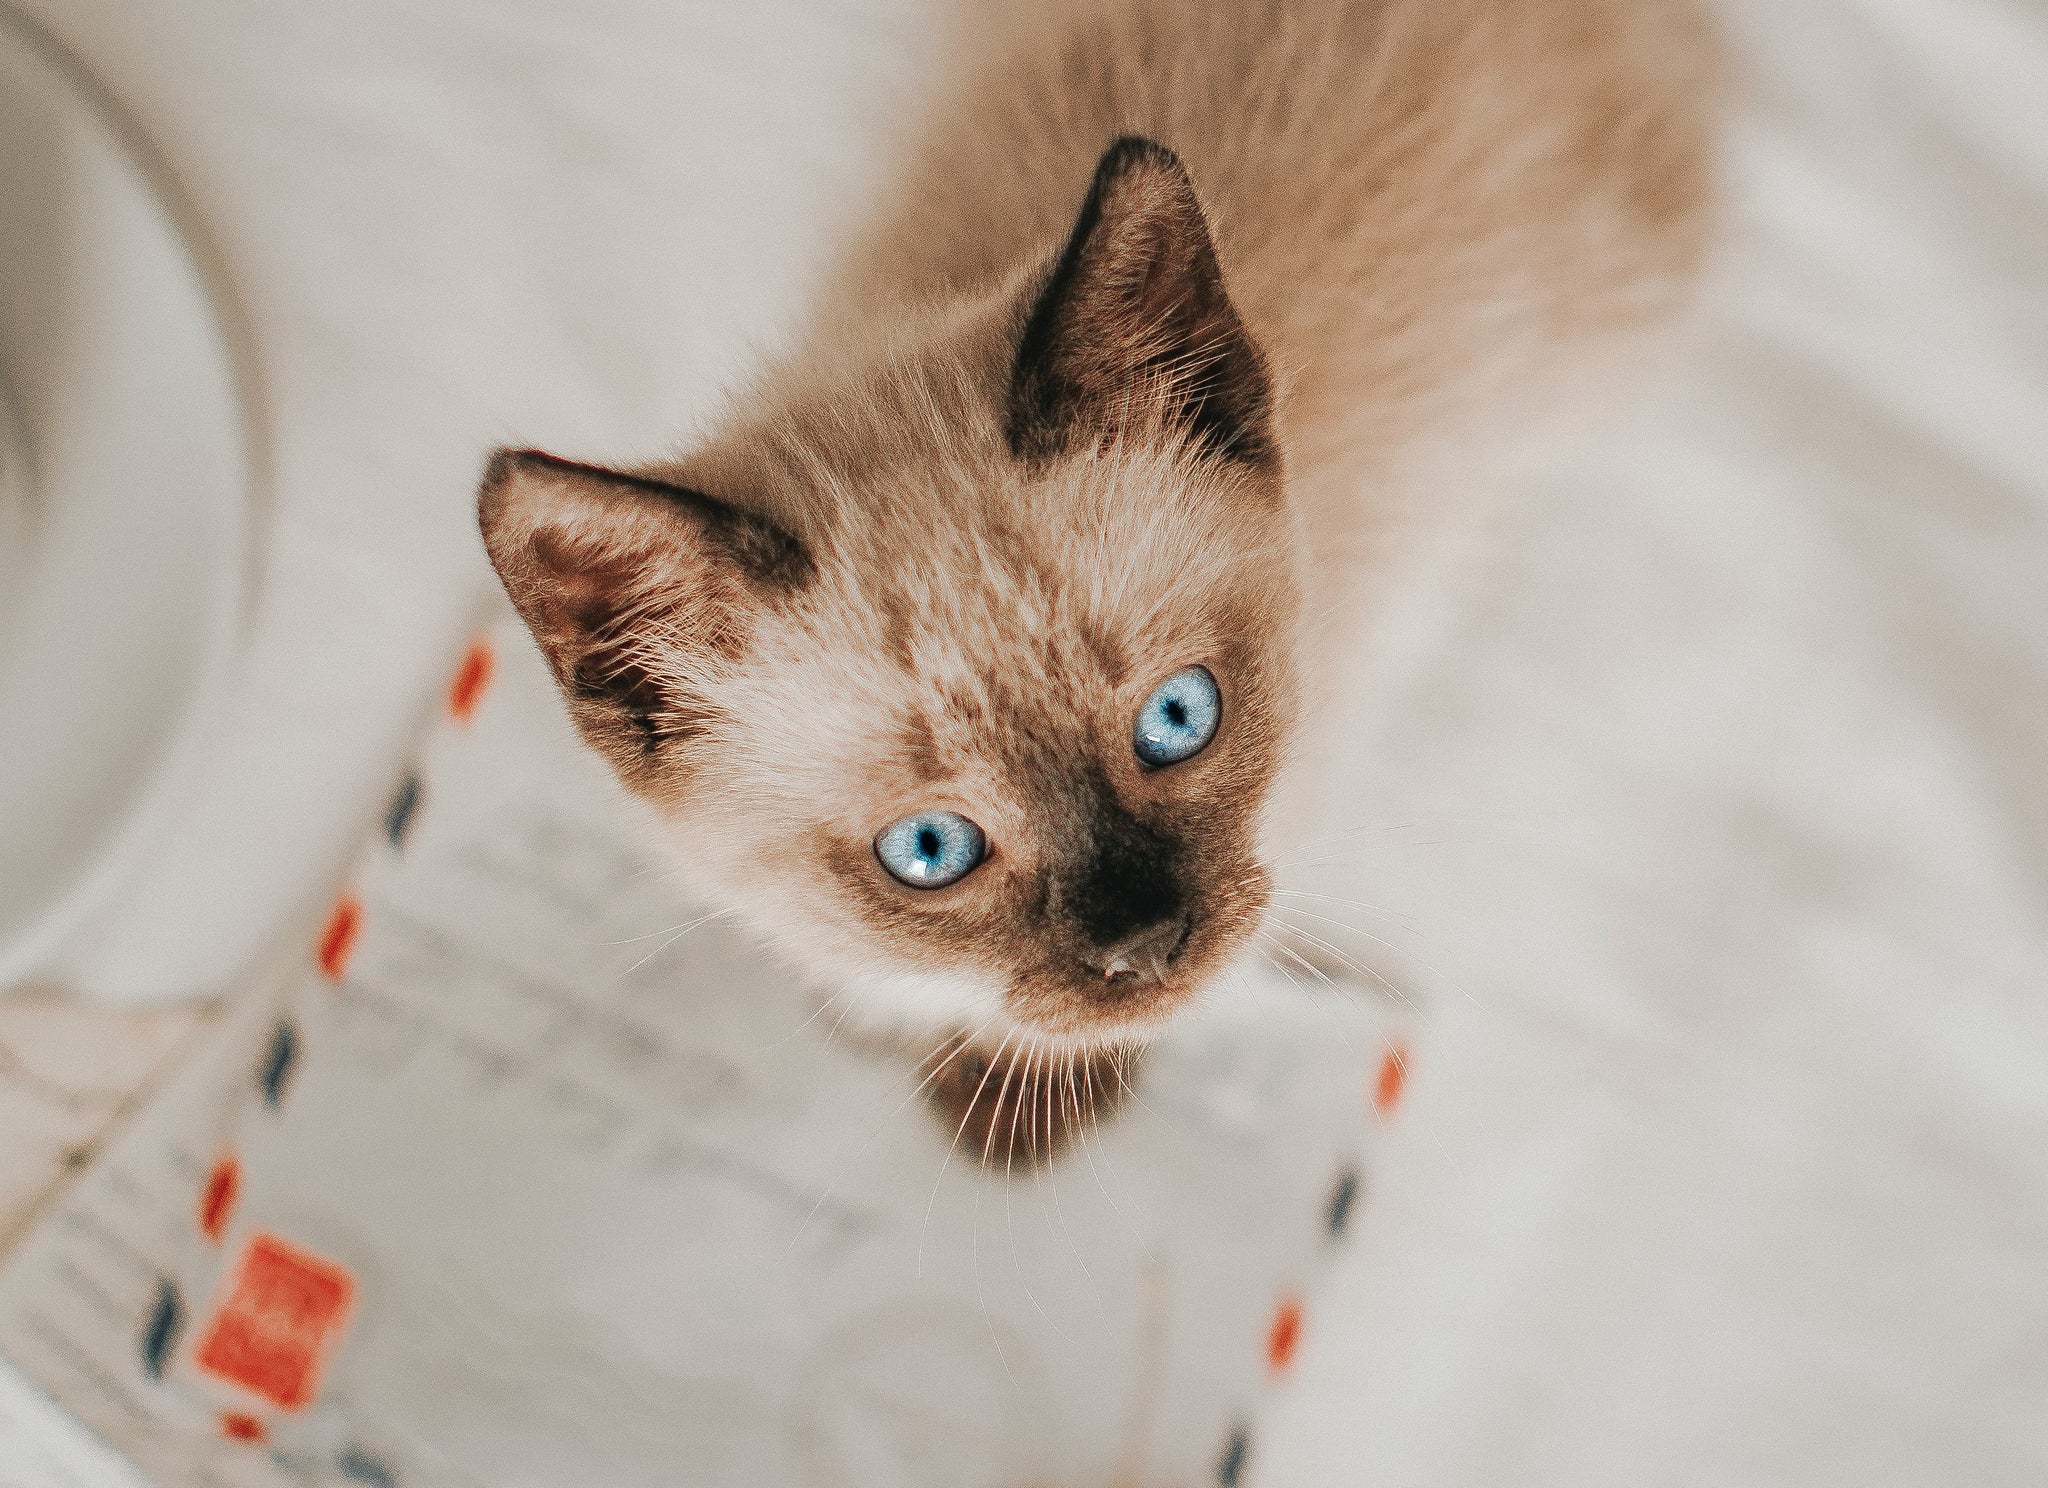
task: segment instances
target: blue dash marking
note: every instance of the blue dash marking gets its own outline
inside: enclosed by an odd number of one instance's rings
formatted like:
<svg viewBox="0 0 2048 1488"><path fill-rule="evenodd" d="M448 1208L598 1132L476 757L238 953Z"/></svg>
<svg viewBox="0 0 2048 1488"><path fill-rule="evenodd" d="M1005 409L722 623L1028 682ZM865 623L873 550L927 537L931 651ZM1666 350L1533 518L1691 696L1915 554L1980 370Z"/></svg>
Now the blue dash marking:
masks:
<svg viewBox="0 0 2048 1488"><path fill-rule="evenodd" d="M258 1073L258 1088L266 1107L274 1110L279 1106L296 1066L300 1050L299 1035L293 1023L286 1019L276 1025Z"/></svg>
<svg viewBox="0 0 2048 1488"><path fill-rule="evenodd" d="M387 809L384 824L385 835L393 848L402 848L421 801L422 786L419 774L410 771L400 783Z"/></svg>
<svg viewBox="0 0 2048 1488"><path fill-rule="evenodd" d="M1355 1207L1361 1188L1360 1176L1356 1168L1347 1168L1340 1174L1329 1199L1326 1215L1328 1234L1334 1239L1342 1236Z"/></svg>
<svg viewBox="0 0 2048 1488"><path fill-rule="evenodd" d="M1250 1444L1249 1432L1240 1424L1234 1428L1218 1465L1217 1478L1219 1488L1237 1488L1249 1460Z"/></svg>
<svg viewBox="0 0 2048 1488"><path fill-rule="evenodd" d="M380 1459L352 1444L343 1448L335 1460L337 1469L346 1477L374 1488L397 1488L398 1478L394 1470Z"/></svg>
<svg viewBox="0 0 2048 1488"><path fill-rule="evenodd" d="M173 1281L160 1278L141 1338L141 1357L144 1373L152 1380L161 1380L182 1328L184 1310L179 1290Z"/></svg>

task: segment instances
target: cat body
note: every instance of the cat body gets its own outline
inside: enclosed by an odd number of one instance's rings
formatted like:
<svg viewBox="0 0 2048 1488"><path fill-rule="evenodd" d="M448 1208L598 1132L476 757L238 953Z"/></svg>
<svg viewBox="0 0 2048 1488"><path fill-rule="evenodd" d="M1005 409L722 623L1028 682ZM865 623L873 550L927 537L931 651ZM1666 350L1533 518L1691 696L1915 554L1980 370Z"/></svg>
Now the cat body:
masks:
<svg viewBox="0 0 2048 1488"><path fill-rule="evenodd" d="M1089 1051L1149 1036L1247 948L1267 907L1274 791L1296 759L1300 711L1395 529L1460 492L1430 486L1442 454L1587 356L1657 322L1682 296L1707 238L1714 48L1685 0L1112 0L1036 7L961 69L822 297L807 333L741 395L707 440L679 456L620 473L523 450L493 458L479 500L487 549L555 672L578 726L661 818L698 893L744 917L869 1023L996 1050Z"/></svg>
<svg viewBox="0 0 2048 1488"><path fill-rule="evenodd" d="M1709 129L1719 61L1714 38L1689 0L1065 0L1036 7L937 109L880 219L860 241L827 300L858 343L863 320L1019 288L1051 260L1073 229L1080 192L1109 140L1131 134L1162 141L1178 155L1197 189L1229 293L1274 377L1289 501L1313 550L1305 567L1309 613L1355 600L1356 559L1370 559L1386 526L1388 498L1498 401L1527 399L1516 378L1556 378L1573 355L1660 319L1686 292L1704 247L1711 179Z"/></svg>

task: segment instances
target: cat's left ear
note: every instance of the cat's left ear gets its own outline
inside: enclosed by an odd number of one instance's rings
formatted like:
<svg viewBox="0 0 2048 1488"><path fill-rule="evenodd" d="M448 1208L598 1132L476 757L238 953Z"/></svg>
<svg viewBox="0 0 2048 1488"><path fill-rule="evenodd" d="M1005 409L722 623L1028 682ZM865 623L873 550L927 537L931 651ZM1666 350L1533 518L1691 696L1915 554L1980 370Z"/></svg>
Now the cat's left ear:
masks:
<svg viewBox="0 0 2048 1488"><path fill-rule="evenodd" d="M1273 459L1272 388L1263 357L1225 290L1210 232L1192 181L1175 153L1152 140L1127 135L1103 154L1072 234L1024 325L1008 395L1007 430L1011 449L1026 460L1039 460L1149 424L1178 428L1202 454L1258 465Z"/></svg>

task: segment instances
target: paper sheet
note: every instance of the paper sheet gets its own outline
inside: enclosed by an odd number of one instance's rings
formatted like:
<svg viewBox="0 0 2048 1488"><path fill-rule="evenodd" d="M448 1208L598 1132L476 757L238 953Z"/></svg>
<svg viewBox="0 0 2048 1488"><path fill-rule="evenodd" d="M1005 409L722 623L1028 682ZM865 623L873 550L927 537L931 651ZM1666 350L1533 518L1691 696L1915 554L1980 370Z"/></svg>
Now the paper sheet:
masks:
<svg viewBox="0 0 2048 1488"><path fill-rule="evenodd" d="M139 1095L164 1074L207 1022L210 1010L206 1005L126 1013L64 1001L56 993L28 988L0 998L0 1170L0 1254L32 1218L38 1206L69 1172L88 1160L98 1140Z"/></svg>
<svg viewBox="0 0 2048 1488"><path fill-rule="evenodd" d="M922 1105L911 1059L837 1034L834 1014L731 931L678 903L637 813L568 734L538 660L509 628L466 662L455 718L442 725L315 944L275 998L257 997L0 1271L0 1349L163 1483L563 1484L1071 1485L1212 1482L1237 1475L1246 1423L1269 1375L1291 1357L1302 1305L1363 1187L1394 1018L1370 991L1249 969L1143 1061L1127 1106L1044 1171L984 1172Z"/></svg>
<svg viewBox="0 0 2048 1488"><path fill-rule="evenodd" d="M15 1370L0 1359L0 1488L149 1488L142 1476Z"/></svg>

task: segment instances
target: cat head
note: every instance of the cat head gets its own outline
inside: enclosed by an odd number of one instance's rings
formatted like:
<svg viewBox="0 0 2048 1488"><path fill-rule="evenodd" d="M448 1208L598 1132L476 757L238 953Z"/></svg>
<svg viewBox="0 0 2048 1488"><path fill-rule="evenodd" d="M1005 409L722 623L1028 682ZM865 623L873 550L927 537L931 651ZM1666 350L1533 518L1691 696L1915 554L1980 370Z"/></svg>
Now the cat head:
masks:
<svg viewBox="0 0 2048 1488"><path fill-rule="evenodd" d="M491 559L554 672L580 731L667 823L684 873L836 986L871 1020L966 1032L1024 1032L1077 1046L1145 1036L1194 995L1252 934L1269 892L1258 851L1261 810L1284 750L1292 697L1297 545L1283 491L1265 360L1230 302L1196 192L1176 157L1155 143L1125 138L1104 155L1063 252L970 304L922 312L848 353L813 352L768 380L702 449L633 475L516 450L493 457L480 490L480 520Z"/></svg>

